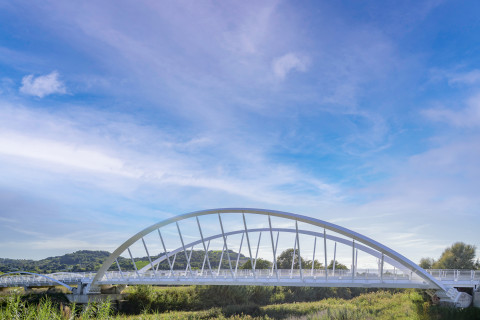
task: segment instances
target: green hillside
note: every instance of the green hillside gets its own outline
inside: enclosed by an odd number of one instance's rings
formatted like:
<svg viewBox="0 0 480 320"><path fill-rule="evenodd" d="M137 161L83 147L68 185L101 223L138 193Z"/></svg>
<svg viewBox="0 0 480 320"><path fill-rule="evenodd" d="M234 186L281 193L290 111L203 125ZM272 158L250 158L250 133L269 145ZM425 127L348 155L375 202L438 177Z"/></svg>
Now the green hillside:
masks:
<svg viewBox="0 0 480 320"><path fill-rule="evenodd" d="M39 260L14 259L0 258L0 272L25 271L40 273L69 272L74 272L97 271L110 254L108 251L98 251L82 250L60 256L46 258ZM191 257L191 263L192 269L201 269L204 258L204 252L199 250L193 250ZM185 253L180 252L175 259L174 269L179 270L187 268ZM209 251L209 257L212 268L218 267L221 251ZM119 257L118 260L122 270L133 270L134 268L130 259ZM139 269L149 263L148 257L144 257L134 258L136 264ZM167 260L160 264L159 269L168 270L169 266ZM237 253L230 250L230 255L233 265L237 258ZM247 260L247 258L241 253L239 264L241 267ZM228 268L228 261L225 254L222 263L222 268ZM113 264L109 270L118 270L116 264ZM158 256L152 256L152 260L158 258ZM190 256L190 250L186 253ZM209 268L206 264L205 268Z"/></svg>

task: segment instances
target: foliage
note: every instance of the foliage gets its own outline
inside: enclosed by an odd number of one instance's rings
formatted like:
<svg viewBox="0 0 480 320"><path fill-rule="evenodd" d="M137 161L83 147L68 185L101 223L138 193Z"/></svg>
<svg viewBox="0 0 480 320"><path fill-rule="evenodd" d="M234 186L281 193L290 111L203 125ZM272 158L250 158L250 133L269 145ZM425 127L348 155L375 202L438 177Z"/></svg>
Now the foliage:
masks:
<svg viewBox="0 0 480 320"><path fill-rule="evenodd" d="M424 301L422 296L418 291L412 290L407 290L402 292L380 291L364 294L350 300L334 298L325 299L320 301L289 304L268 305L260 308L262 316L263 314L275 319L340 319L381 319L417 319L421 320L466 319L480 319L480 310L475 308L462 309L452 308L432 307L429 303Z"/></svg>
<svg viewBox="0 0 480 320"><path fill-rule="evenodd" d="M191 255L190 264L192 269L201 269L204 261L205 254L203 250L193 250ZM209 260L212 268L218 268L221 256L222 250L210 250L208 253ZM176 256L174 269L185 269L187 266L187 261L183 251ZM228 254L233 265L238 258L238 253L232 250L228 250ZM229 268L228 261L227 251L225 251L222 262L222 268L227 269ZM159 265L159 269L164 270L169 270L170 268L168 262L165 260ZM247 258L242 254L240 254L239 265L241 265L247 261ZM139 258L134 260L143 260L148 261L147 257ZM190 258L190 250L186 250L187 254ZM151 258L154 260L160 256L155 256ZM206 263L204 268L208 268ZM122 269L124 268L122 265Z"/></svg>
<svg viewBox="0 0 480 320"><path fill-rule="evenodd" d="M150 313L155 312L197 310L216 307L229 308L233 306L251 306L266 305L272 303L278 303L312 301L335 297L348 299L376 289L346 288L298 287L249 286L203 286L178 287L164 287L142 286L131 287L127 291L129 295L126 302L123 304L122 311L129 314L137 314L143 311Z"/></svg>
<svg viewBox="0 0 480 320"><path fill-rule="evenodd" d="M480 269L480 259L475 261L475 257L476 245L469 245L462 242L456 242L452 246L445 249L440 257L437 261L431 258L422 258L419 263L419 266L425 269Z"/></svg>
<svg viewBox="0 0 480 320"><path fill-rule="evenodd" d="M272 266L272 262L269 261L261 258L259 258L258 260L257 258L256 264L254 261L255 267L255 269L270 269ZM249 259L239 268L242 269L252 269L251 262L251 260Z"/></svg>
<svg viewBox="0 0 480 320"><path fill-rule="evenodd" d="M349 270L347 266L338 262L339 261L335 261L335 269L338 270ZM331 260L327 268L328 269L333 269L333 265L334 261L332 260Z"/></svg>
<svg viewBox="0 0 480 320"><path fill-rule="evenodd" d="M89 304L82 309L77 309L75 304L68 306L51 299L50 296L43 295L36 303L32 303L32 301L27 301L24 296L20 295L17 291L5 297L7 298L0 305L0 320L8 320L15 319L21 320L25 319L48 320L81 319L110 319L113 314L111 304L108 300L102 303L93 303Z"/></svg>
<svg viewBox="0 0 480 320"><path fill-rule="evenodd" d="M278 269L291 269L292 264L292 260L294 257L294 269L299 269L299 257L301 260L302 268L305 264L305 260L299 255L298 250L295 250L292 248L284 250L277 258L277 263ZM294 250L295 252L295 257L294 254Z"/></svg>
<svg viewBox="0 0 480 320"><path fill-rule="evenodd" d="M295 259L293 269L299 269L300 267L299 258L301 262L302 269L312 269L312 260L306 260L298 254L298 250L295 250L292 248L284 250L277 258L277 263L278 269L292 269L292 257ZM317 269L324 269L323 264L317 260L313 260L314 268ZM295 252L295 258L294 256L294 250Z"/></svg>
<svg viewBox="0 0 480 320"><path fill-rule="evenodd" d="M480 310L475 308L461 309L432 306L424 300L419 291L413 290L388 290L361 294L351 299L344 299L331 297L317 301L272 304L261 306L250 303L211 308L199 311L171 311L164 313L158 313L148 316L148 312L140 316L133 316L127 319L237 319L351 319L417 319L421 320L466 319L480 319ZM202 291L203 294L212 294L225 293L226 287L217 291ZM248 293L249 287L238 288L239 293ZM202 289L215 290L213 286L206 286ZM312 293L306 290L306 294ZM268 288L274 289L274 287L263 287Z"/></svg>
<svg viewBox="0 0 480 320"><path fill-rule="evenodd" d="M185 287L155 287L143 285L129 288L127 291L128 295L128 300L122 305L122 311L129 314L137 314L145 311L148 312L163 312L173 310L190 310L196 308L198 304L195 298L196 294L193 286Z"/></svg>
<svg viewBox="0 0 480 320"><path fill-rule="evenodd" d="M419 265L421 268L426 269L432 269L433 265L435 264L435 260L432 258L421 258Z"/></svg>
<svg viewBox="0 0 480 320"><path fill-rule="evenodd" d="M19 271L28 271L38 273L51 273L63 271L74 272L91 271L98 270L103 262L111 254L106 251L95 251L83 250L61 256L51 257L36 261L35 260L15 259L6 259L0 258L0 271L6 272Z"/></svg>
<svg viewBox="0 0 480 320"><path fill-rule="evenodd" d="M149 261L145 261L139 260L141 261L135 261L136 268L139 270L146 266L147 265L151 264L150 263Z"/></svg>
<svg viewBox="0 0 480 320"><path fill-rule="evenodd" d="M311 269L312 267L312 261L310 260L306 260L304 264L302 262L302 267L305 269ZM323 264L319 262L319 261L315 259L314 262L314 268L317 269L324 269L324 268ZM290 267L291 269L291 266Z"/></svg>
<svg viewBox="0 0 480 320"><path fill-rule="evenodd" d="M475 256L476 246L466 244L462 242L457 242L450 247L445 249L438 261L433 264L433 269L475 269Z"/></svg>
<svg viewBox="0 0 480 320"><path fill-rule="evenodd" d="M430 306L426 305L425 315L426 315L425 319L437 319L441 320L444 319L467 320L480 320L480 309L473 307L461 309L459 308L453 308L437 306Z"/></svg>
<svg viewBox="0 0 480 320"><path fill-rule="evenodd" d="M272 319L409 319L429 320L458 319L480 319L480 309L474 308L461 309L433 306L426 302L418 290L393 290L365 293L364 289L354 292L347 288L337 291L332 288L303 288L235 286L225 287L219 286L161 287L140 286L129 289L131 302L143 304L144 309L137 312L137 315L113 314L110 302L92 303L81 308L74 305L60 304L48 297L43 297L35 303L28 302L17 292L4 296L0 295L0 320L21 319L67 319L71 320L79 319L199 319L263 320ZM227 297L227 301L215 307L209 307L215 303L200 304L215 298L218 293ZM161 300L175 310L150 310ZM285 297L297 302L277 304L282 301L274 293L283 292ZM313 295L319 300L308 302L298 302L299 298L305 298ZM355 297L344 299L334 296L346 295L347 292ZM292 289L292 297L285 293ZM200 293L204 297L202 301L198 300ZM251 302L258 298L259 305ZM242 294L248 296L248 299L242 298ZM150 300L150 306L143 303ZM216 302L221 301L221 295ZM242 304L230 304L240 302Z"/></svg>
<svg viewBox="0 0 480 320"><path fill-rule="evenodd" d="M82 250L76 252L55 257L51 257L36 261L34 260L0 258L0 272L25 271L47 274L57 272L76 272L97 271L110 254L108 251L98 251ZM200 250L193 250L191 258L191 265L192 269L201 269L204 258L204 251ZM176 256L174 269L185 269L187 265L186 255L182 252ZM212 268L218 267L221 255L221 251L210 250L209 257ZM135 270L131 260L123 257L118 257L118 262L122 270ZM149 263L148 257L139 257L134 259L137 269L140 269ZM169 270L168 262L165 259L158 267L162 270ZM236 261L238 253L229 250L230 257L232 261ZM225 252L222 264L222 268L228 268L228 263ZM247 258L241 253L239 261L240 265L247 261ZM118 267L114 263L109 270L116 271ZM153 260L157 259L159 255L150 257ZM191 252L187 249L187 256Z"/></svg>

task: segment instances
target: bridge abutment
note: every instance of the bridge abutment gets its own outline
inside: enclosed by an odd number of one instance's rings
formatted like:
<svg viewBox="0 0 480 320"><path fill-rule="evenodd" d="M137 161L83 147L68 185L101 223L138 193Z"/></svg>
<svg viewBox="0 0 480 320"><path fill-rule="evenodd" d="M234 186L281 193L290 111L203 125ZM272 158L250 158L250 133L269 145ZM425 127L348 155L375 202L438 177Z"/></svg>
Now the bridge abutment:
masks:
<svg viewBox="0 0 480 320"><path fill-rule="evenodd" d="M24 286L23 289L24 289L24 293L26 294L30 293L34 293L34 288L32 287Z"/></svg>
<svg viewBox="0 0 480 320"><path fill-rule="evenodd" d="M473 301L472 305L475 307L480 308L480 286L476 286L476 288L474 288L472 298L473 296Z"/></svg>
<svg viewBox="0 0 480 320"><path fill-rule="evenodd" d="M101 285L100 288L100 293L103 294L121 294L121 293L126 287L126 285Z"/></svg>

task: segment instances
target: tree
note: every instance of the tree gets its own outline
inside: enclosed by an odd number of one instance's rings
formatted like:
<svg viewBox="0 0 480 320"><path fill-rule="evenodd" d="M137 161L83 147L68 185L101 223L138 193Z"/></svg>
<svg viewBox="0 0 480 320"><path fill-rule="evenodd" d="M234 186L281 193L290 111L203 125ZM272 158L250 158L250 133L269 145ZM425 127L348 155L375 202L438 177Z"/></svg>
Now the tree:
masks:
<svg viewBox="0 0 480 320"><path fill-rule="evenodd" d="M445 249L438 261L434 263L432 267L436 269L475 269L475 256L476 246L466 244L462 242L456 242L450 248Z"/></svg>
<svg viewBox="0 0 480 320"><path fill-rule="evenodd" d="M349 270L348 267L343 264L342 264L337 261L335 261L335 269L338 270ZM333 260L331 260L327 268L328 269L333 269Z"/></svg>
<svg viewBox="0 0 480 320"><path fill-rule="evenodd" d="M270 269L272 266L272 262L269 261L261 258L259 258L258 260L257 258L256 264L254 261L255 267L255 269ZM249 259L239 268L242 269L252 269L251 264L251 260Z"/></svg>
<svg viewBox="0 0 480 320"><path fill-rule="evenodd" d="M278 269L290 269L292 266L292 261L294 249L290 248L285 250L278 256L277 261L277 265ZM295 254L294 269L299 269L299 258L301 259L302 267L303 269L305 265L305 260L299 256L298 251L299 250L295 250Z"/></svg>
<svg viewBox="0 0 480 320"><path fill-rule="evenodd" d="M306 261L305 262L305 263L302 262L302 268L307 269L311 269L312 267L312 261L310 260ZM314 264L314 269L324 269L324 267L322 263L315 259Z"/></svg>
<svg viewBox="0 0 480 320"><path fill-rule="evenodd" d="M435 264L435 260L432 258L421 258L420 261L419 266L424 269L432 269L434 264Z"/></svg>

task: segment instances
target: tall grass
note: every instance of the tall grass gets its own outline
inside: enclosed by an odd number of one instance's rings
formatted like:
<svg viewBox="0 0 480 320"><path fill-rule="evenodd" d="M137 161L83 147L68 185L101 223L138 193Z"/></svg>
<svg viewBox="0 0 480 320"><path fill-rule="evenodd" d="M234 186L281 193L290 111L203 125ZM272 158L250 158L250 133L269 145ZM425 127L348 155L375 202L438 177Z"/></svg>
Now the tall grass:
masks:
<svg viewBox="0 0 480 320"><path fill-rule="evenodd" d="M52 301L48 296L42 297L38 303L28 303L17 291L5 297L0 307L0 320L25 320L29 319L42 320L71 320L76 319L80 320L89 319L113 319L113 311L110 300L99 303L91 303L82 308L78 308L75 304L66 305Z"/></svg>
<svg viewBox="0 0 480 320"><path fill-rule="evenodd" d="M129 293L128 302L124 304L122 308L125 313L133 314L137 314L144 311L150 312L183 311L203 310L208 308L244 305L262 305L291 302L295 302L316 301L332 297L348 299L373 290L357 288L329 288L307 287L284 287L262 286L203 286L169 287L136 286L126 291Z"/></svg>
<svg viewBox="0 0 480 320"><path fill-rule="evenodd" d="M254 303L248 299L259 299L258 302L267 301L279 301L279 293L289 295L292 291L282 289L269 291L268 287L238 287L234 289L203 287L166 287L162 288L142 286L129 289L131 299L126 303L135 305L140 311L135 314L114 313L110 301L89 304L81 307L63 302L55 297L44 296L37 300L33 300L17 292L7 295L0 296L0 320L25 319L81 320L86 319L123 319L127 320L152 319L190 319L195 320L210 319L253 320L282 319L315 320L332 319L336 320L349 319L402 319L425 320L462 319L480 319L480 308L454 309L433 306L425 300L419 291L407 290L401 292L381 291L362 294L351 299L327 298L316 301L268 304L264 305ZM203 300L198 300L198 294L203 294ZM211 307L213 301L220 304L215 307ZM201 305L201 303L210 300L209 304ZM223 298L223 303L218 302Z"/></svg>

